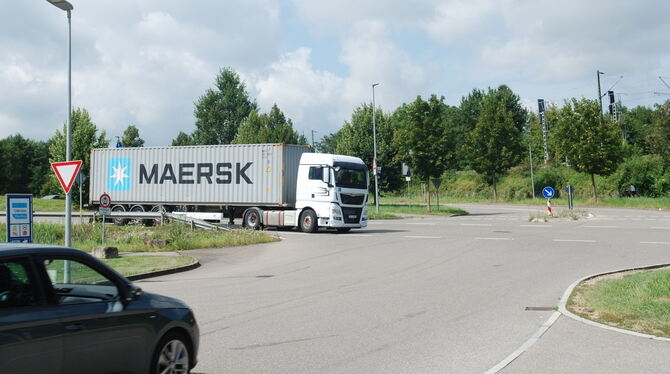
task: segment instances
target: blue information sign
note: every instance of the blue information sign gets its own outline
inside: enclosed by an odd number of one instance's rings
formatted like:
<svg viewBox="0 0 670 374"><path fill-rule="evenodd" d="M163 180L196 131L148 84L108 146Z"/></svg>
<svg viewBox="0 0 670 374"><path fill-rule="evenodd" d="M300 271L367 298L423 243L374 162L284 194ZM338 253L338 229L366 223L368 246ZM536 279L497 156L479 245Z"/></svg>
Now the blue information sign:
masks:
<svg viewBox="0 0 670 374"><path fill-rule="evenodd" d="M554 197L555 196L555 192L553 188L548 186L543 188L542 193L545 198L550 199Z"/></svg>
<svg viewBox="0 0 670 374"><path fill-rule="evenodd" d="M6 222L7 234L6 238L8 243L32 243L33 225L33 206L32 195L28 194L6 194Z"/></svg>

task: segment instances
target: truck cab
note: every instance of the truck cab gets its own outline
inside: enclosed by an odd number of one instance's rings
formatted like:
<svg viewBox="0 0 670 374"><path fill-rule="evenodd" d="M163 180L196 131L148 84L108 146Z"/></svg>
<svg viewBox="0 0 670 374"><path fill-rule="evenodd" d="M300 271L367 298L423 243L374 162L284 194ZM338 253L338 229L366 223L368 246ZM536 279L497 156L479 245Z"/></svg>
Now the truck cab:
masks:
<svg viewBox="0 0 670 374"><path fill-rule="evenodd" d="M295 210L300 213L297 224L303 231L312 232L320 228L334 228L343 233L353 228L367 227L368 214L367 205L368 196L369 176L367 167L360 158L340 155L313 153L302 153L297 176Z"/></svg>

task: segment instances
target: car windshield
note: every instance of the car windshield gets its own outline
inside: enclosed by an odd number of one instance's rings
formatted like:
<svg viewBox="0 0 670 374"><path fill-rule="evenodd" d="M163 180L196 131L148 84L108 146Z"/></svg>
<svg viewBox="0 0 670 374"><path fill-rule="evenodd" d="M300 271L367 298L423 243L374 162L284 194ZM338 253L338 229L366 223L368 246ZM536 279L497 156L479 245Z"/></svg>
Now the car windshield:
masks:
<svg viewBox="0 0 670 374"><path fill-rule="evenodd" d="M335 178L335 182L336 186L341 187L345 187L361 189L367 189L367 169L342 167L337 166L334 168Z"/></svg>

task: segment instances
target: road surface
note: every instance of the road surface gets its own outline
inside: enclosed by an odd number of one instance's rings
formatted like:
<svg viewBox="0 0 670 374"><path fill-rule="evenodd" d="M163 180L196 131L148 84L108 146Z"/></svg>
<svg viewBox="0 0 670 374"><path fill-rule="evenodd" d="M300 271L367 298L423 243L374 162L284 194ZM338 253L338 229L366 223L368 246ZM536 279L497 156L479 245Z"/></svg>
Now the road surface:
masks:
<svg viewBox="0 0 670 374"><path fill-rule="evenodd" d="M284 238L283 242L234 248L191 251L204 265L193 271L137 282L143 289L181 298L194 308L201 328L201 349L196 373L482 373L492 370L535 335L551 316L566 288L580 277L605 271L670 262L670 213L657 211L618 209L589 209L594 217L575 221L529 222L529 215L543 213L544 206L458 205L472 214L460 217L429 217L371 222L369 228L344 234L328 232L308 234L292 231L269 232ZM548 331L500 373L544 373L585 372L594 373L667 372L670 368L670 344L608 331L561 316Z"/></svg>

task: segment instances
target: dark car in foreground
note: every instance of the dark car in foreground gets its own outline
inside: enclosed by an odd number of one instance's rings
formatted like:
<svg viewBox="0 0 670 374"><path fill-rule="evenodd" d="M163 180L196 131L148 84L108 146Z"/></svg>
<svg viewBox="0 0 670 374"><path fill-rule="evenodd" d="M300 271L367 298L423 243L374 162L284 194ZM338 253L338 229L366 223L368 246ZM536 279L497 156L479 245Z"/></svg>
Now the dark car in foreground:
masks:
<svg viewBox="0 0 670 374"><path fill-rule="evenodd" d="M144 292L110 267L83 251L61 247L25 244L0 244L0 374L53 373L71 374L76 373L96 374L101 373L188 373L196 364L199 339L199 330L193 313L187 305L176 299Z"/></svg>

